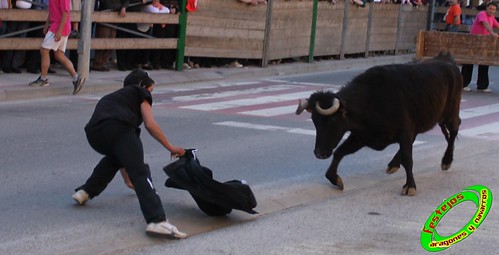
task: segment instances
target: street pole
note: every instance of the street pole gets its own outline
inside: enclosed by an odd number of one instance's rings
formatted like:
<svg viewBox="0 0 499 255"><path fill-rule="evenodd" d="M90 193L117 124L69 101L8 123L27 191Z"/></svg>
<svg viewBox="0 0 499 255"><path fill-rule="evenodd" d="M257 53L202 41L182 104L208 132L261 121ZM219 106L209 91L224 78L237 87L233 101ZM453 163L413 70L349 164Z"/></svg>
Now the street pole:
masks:
<svg viewBox="0 0 499 255"><path fill-rule="evenodd" d="M433 25L435 9L435 0L430 0L429 4L428 13L427 24L426 28L428 32L429 31L433 30Z"/></svg>
<svg viewBox="0 0 499 255"><path fill-rule="evenodd" d="M80 76L88 80L89 76L90 62L91 38L92 14L94 4L94 0L82 0L82 4L80 24L80 37L78 43L78 50L77 48L78 56L78 72Z"/></svg>
<svg viewBox="0 0 499 255"><path fill-rule="evenodd" d="M311 63L312 63L314 59L315 47L315 46L316 26L318 13L318 0L314 0L313 3L312 17L311 28L311 32L309 44L309 51L308 62Z"/></svg>

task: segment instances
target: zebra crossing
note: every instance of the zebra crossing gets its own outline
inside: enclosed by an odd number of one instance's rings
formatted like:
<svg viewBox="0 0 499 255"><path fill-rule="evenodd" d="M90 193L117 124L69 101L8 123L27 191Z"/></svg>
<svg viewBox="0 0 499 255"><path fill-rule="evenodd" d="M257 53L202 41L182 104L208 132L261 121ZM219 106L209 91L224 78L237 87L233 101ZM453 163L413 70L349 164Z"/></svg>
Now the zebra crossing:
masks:
<svg viewBox="0 0 499 255"><path fill-rule="evenodd" d="M294 116L298 99L307 98L313 91L326 89L338 90L340 86L332 86L328 84L293 83L284 81L272 80L264 80L266 81L247 82L230 87L203 89L199 92L195 91L191 94L186 95L184 91L178 95L172 91L167 91L163 94L155 94L155 104L160 105L159 107L171 107L183 109L219 113L224 113L249 116L262 117L273 117Z"/></svg>
<svg viewBox="0 0 499 255"><path fill-rule="evenodd" d="M499 103L487 104L475 106L468 106L467 102L462 102L461 106L460 115L462 122L459 132L461 136L466 136L489 139L495 140L499 140Z"/></svg>
<svg viewBox="0 0 499 255"><path fill-rule="evenodd" d="M199 87L160 90L154 93L154 108L180 109L243 116L311 121L308 115L297 116L294 114L298 100L306 98L315 91L322 90L331 90L336 91L340 89L342 85L292 82L281 80L259 80L251 82L231 83ZM477 97L471 98L464 96L461 106L460 116L462 120L460 131L460 136L499 140L499 103L489 103L485 100L481 100ZM256 124L248 119L248 122L223 121L212 124L240 128L247 128L261 130L286 132L295 134L310 135L316 135L312 124L309 130L291 127ZM429 133L441 133L438 127Z"/></svg>

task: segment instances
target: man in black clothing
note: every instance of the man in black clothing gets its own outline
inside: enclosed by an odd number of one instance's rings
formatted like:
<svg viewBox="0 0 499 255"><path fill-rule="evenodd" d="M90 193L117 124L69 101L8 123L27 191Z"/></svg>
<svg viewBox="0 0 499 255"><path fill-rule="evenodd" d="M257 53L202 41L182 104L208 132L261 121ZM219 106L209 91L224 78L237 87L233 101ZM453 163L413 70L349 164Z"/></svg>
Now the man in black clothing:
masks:
<svg viewBox="0 0 499 255"><path fill-rule="evenodd" d="M171 153L171 157L183 156L186 150L171 144L155 120L151 111L152 101L151 93L154 83L147 73L141 70L133 70L125 80L136 82L103 97L97 104L93 114L85 129L88 142L94 150L104 155L85 184L75 189L74 199L78 204L83 205L90 199L99 195L104 190L114 177L120 168L124 168L129 177L138 198L141 209L147 224L146 233L150 234L172 236L178 238L186 238L186 234L180 231L166 220L165 215L161 201L152 183L149 167L144 161L143 146L140 137L140 126L143 122L146 129L151 135Z"/></svg>

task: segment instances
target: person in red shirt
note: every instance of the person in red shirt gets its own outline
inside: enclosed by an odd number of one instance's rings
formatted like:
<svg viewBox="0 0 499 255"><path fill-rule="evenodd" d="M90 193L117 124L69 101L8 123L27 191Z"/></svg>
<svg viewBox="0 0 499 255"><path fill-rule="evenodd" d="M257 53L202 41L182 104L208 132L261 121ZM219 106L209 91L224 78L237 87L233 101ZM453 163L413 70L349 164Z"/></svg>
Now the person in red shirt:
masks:
<svg viewBox="0 0 499 255"><path fill-rule="evenodd" d="M497 8L497 3L491 2L487 4L485 11L480 11L475 18L475 19L470 31L470 34L482 35L486 35L491 36L495 38L499 37L498 33L494 32L493 28L499 28L499 22L495 19L495 15ZM489 93L492 91L488 88L489 84L489 78L488 74L489 66L487 65L479 65L478 68L477 91L480 92ZM469 92L470 90L469 85L471 81L473 69L473 64L463 64L462 66L461 73L463 77L463 91Z"/></svg>
<svg viewBox="0 0 499 255"><path fill-rule="evenodd" d="M461 8L458 3L458 0L450 0L450 5L445 16L445 22L446 24L445 31L453 32L457 32L460 24L461 24L461 12L462 14Z"/></svg>

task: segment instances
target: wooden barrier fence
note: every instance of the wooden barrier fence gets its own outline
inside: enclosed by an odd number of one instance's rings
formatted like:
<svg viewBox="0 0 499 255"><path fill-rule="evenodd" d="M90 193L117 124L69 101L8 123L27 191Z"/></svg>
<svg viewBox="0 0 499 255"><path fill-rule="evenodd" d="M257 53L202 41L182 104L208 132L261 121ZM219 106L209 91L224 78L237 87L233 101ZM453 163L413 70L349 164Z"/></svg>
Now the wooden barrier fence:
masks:
<svg viewBox="0 0 499 255"><path fill-rule="evenodd" d="M368 54L374 51L414 51L417 32L424 29L427 24L427 7L416 8L408 5L388 4L376 4L370 3L365 9L353 5L348 1L338 1L334 5L327 1L319 1L317 7L316 26L312 29L312 24L314 9L314 0L271 0L265 5L252 6L233 0L204 0L199 2L198 11L189 14L187 21L185 56L194 56L261 59L263 67L272 60L297 57L332 56L337 55L343 58L347 54Z"/></svg>
<svg viewBox="0 0 499 255"><path fill-rule="evenodd" d="M409 5L368 3L367 8L359 8L348 1L340 0L334 5L328 1L308 0L269 0L266 5L260 4L256 6L250 5L234 0L204 0L199 2L196 12L188 13L185 28L185 45L179 41L182 37L170 39L150 38L91 38L91 49L177 49L184 52L185 56L246 59L259 59L264 67L272 60L309 56L309 61L318 56L337 56L341 59L350 54L362 54L366 57L373 52L388 52L392 54L415 51L415 44L417 33L426 28L428 7L413 7ZM151 23L158 24L165 23L182 25L178 14L161 14L127 13L126 18L121 18L114 12L105 12L93 11L92 21L98 23ZM30 21L45 22L48 12L37 10L0 10L0 17L5 21ZM38 49L42 38L10 38L0 38L0 50ZM77 39L70 39L67 49L77 49ZM79 21L81 15L77 12L72 12L71 21Z"/></svg>

